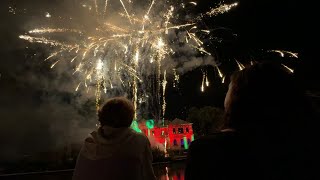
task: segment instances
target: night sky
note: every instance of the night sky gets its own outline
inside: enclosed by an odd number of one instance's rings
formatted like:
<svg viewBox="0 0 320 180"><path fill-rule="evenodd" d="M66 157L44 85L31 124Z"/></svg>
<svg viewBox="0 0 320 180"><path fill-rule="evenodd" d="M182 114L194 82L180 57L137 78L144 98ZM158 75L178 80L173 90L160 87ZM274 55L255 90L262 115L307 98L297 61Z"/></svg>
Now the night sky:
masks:
<svg viewBox="0 0 320 180"><path fill-rule="evenodd" d="M229 43L225 43L219 46L217 54L221 56L222 68L228 69L229 73L235 70L236 65L229 62L232 59L242 59L245 64L248 60L261 61L269 60L282 62L290 65L295 68L295 75L302 87L316 94L315 96L319 97L320 82L318 73L319 63L317 49L316 51L318 35L315 23L315 8L305 2L296 0L286 1L264 0L255 1L252 0L241 1L238 7L230 12L204 22L210 27L221 27L231 29L232 33L236 34L236 38ZM211 105L221 107L223 106L224 94L227 88L227 83L223 85L217 83L210 87L204 94L199 92L199 89L194 89L194 84L200 87L201 72L202 68L199 69L185 75L186 84L183 84L184 88L189 90L183 92L182 101L186 101L185 105L190 107L194 105L200 107L204 105ZM287 50L299 53L299 60L295 62L291 59L285 59L277 56L262 54L260 50L269 50L271 49L280 49ZM208 8L207 0L199 4L202 10ZM215 83L219 80L215 78Z"/></svg>
<svg viewBox="0 0 320 180"><path fill-rule="evenodd" d="M35 46L32 50L24 48L31 45L19 39L18 35L23 33L33 25L32 20L37 19L38 15L55 10L55 5L60 5L63 0L0 0L0 16L1 20L0 31L1 42L0 47L0 138L1 146L0 159L10 160L25 154L49 150L63 144L82 139L90 130L95 114L92 110L94 106L87 96L72 94L67 91L59 91L51 87L59 84L64 89L69 89L73 83L72 79L55 79L55 72L51 71L48 65L34 59L44 59L47 54L40 46ZM230 62L231 58L263 60L267 58L279 58L263 55L258 52L264 49L282 49L299 53L299 62L291 65L296 68L298 78L305 88L313 92L319 92L318 57L317 42L318 36L316 28L316 6L303 1L293 0L280 1L272 0L240 0L239 6L228 13L212 19L206 19L203 23L209 27L220 27L231 30L218 35L231 41L218 46L217 50L221 63L226 64L225 69L235 70L235 65ZM175 117L185 118L188 108L195 106L201 107L207 105L223 107L223 102L227 87L227 83L222 85L211 67L201 67L182 75L179 89L169 88L167 94L168 107L167 117L171 119ZM207 70L209 75L212 79L212 85L203 93L199 92L203 68ZM204 11L212 5L211 1L199 0L196 11ZM19 10L16 15L9 13L9 6L16 6ZM29 54L35 49L41 51L34 58ZM24 8L34 13L23 14Z"/></svg>

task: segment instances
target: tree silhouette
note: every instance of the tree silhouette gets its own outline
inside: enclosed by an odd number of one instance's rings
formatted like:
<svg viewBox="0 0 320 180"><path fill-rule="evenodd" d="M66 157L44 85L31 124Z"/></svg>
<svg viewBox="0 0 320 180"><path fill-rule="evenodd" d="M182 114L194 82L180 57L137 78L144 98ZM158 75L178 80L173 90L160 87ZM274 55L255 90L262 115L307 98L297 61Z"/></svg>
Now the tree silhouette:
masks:
<svg viewBox="0 0 320 180"><path fill-rule="evenodd" d="M190 108L188 114L187 121L193 123L193 130L195 135L197 136L201 136L206 135L210 133L216 132L220 130L222 126L223 122L223 110L216 107L207 106L200 108L194 107Z"/></svg>

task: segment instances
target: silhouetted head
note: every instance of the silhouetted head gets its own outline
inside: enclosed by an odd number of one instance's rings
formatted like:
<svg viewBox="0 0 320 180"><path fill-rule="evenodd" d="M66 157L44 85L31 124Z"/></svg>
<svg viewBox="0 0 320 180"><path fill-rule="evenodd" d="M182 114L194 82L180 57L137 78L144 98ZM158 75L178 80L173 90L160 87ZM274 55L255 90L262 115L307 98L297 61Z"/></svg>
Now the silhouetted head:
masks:
<svg viewBox="0 0 320 180"><path fill-rule="evenodd" d="M262 63L258 63L235 73L232 75L228 93L225 100L226 120L226 126L238 130L236 131L276 134L289 134L293 131L297 131L297 129L299 122L303 117L303 111L305 103L303 93L299 90L294 82L293 75L289 72L280 64Z"/></svg>
<svg viewBox="0 0 320 180"><path fill-rule="evenodd" d="M125 127L129 127L131 124L133 120L134 116L134 108L132 102L127 99L123 97L114 97L116 98L109 99L98 112L98 119L102 126L106 125L112 127L116 128Z"/></svg>

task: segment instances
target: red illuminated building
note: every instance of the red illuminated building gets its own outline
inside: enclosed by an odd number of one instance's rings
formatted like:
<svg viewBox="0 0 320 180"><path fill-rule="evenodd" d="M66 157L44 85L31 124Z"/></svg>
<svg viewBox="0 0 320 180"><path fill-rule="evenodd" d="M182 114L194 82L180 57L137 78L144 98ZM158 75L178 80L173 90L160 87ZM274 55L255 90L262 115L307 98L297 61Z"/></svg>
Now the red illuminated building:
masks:
<svg viewBox="0 0 320 180"><path fill-rule="evenodd" d="M161 125L154 125L154 124L153 120L149 120L145 123L141 123L139 124L139 128L147 137L153 136L157 142L163 144L166 149L174 149L172 150L188 149L189 144L194 140L193 130L192 127L192 123L187 122L179 119L176 119L171 122L170 121L166 121Z"/></svg>

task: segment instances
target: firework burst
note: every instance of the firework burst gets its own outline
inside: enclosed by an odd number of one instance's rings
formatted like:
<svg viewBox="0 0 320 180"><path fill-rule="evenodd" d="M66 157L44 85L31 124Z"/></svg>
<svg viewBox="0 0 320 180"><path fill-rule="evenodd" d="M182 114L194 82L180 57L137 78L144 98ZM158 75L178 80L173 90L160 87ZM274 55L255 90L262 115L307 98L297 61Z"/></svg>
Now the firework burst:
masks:
<svg viewBox="0 0 320 180"><path fill-rule="evenodd" d="M123 93L130 94L134 103L135 109L138 109L140 99L148 97L154 97L162 107L162 112L157 115L163 117L166 109L165 93L167 84L166 75L167 72L162 67L165 60L170 59L170 56L175 53L171 46L173 42L169 37L170 33L184 32L180 34L185 34L183 43L193 48L202 54L209 56L212 54L206 50L203 45L204 44L198 36L199 33L210 33L210 31L205 29L198 29L197 24L204 17L210 17L227 12L238 4L223 4L186 21L177 14L178 10L185 8L185 3L169 2L164 3L156 0L146 1L145 5L137 5L131 1L121 0L95 0L80 4L80 6L88 11L90 15L89 20L95 22L82 29L59 27L50 27L36 28L29 31L24 35L20 35L19 37L31 43L40 43L54 48L55 50L44 60L52 62L51 68L57 67L62 60L67 60L75 64L73 72L82 78L75 88L75 92L82 88L93 89L96 97L96 106L99 107L100 100L102 92L107 93L112 89L121 89ZM173 66L174 72L174 87L179 81L179 76ZM149 83L154 83L151 90L145 87ZM190 2L191 6L196 6L197 2ZM148 81L149 76L154 77L152 82ZM51 20L55 17L47 13ZM75 24L70 17L70 24ZM219 74L222 79L223 76L219 69ZM210 84L206 77L206 85ZM61 55L65 58L60 59Z"/></svg>

